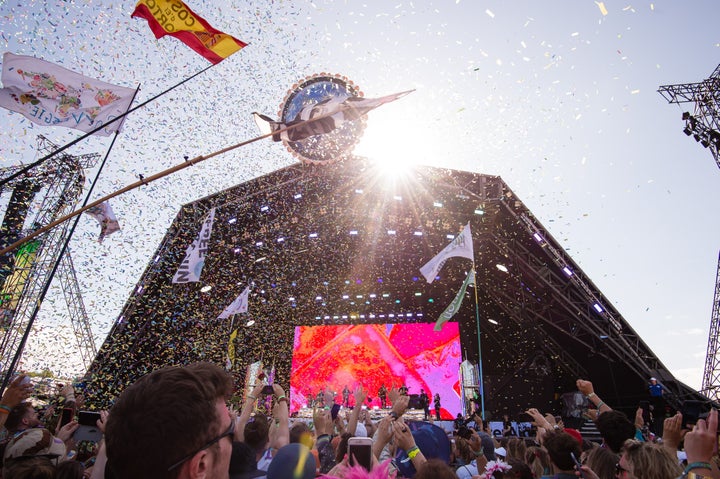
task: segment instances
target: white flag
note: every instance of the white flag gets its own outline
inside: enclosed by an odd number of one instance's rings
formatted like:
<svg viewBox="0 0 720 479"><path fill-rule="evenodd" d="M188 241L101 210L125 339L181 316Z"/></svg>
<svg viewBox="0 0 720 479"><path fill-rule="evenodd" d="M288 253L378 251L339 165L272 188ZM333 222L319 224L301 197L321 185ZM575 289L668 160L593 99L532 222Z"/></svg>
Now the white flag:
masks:
<svg viewBox="0 0 720 479"><path fill-rule="evenodd" d="M427 263L419 269L429 284L432 283L447 259L451 257L462 257L474 260L474 255L472 237L470 227L470 223L468 223L460 234L447 246Z"/></svg>
<svg viewBox="0 0 720 479"><path fill-rule="evenodd" d="M217 319L225 319L235 314L242 313L246 313L248 310L248 299L250 288L248 285L243 292L228 306L225 309L218 317Z"/></svg>
<svg viewBox="0 0 720 479"><path fill-rule="evenodd" d="M15 55L6 51L3 57L2 81L3 87L0 91L0 106L19 113L34 123L50 126L62 126L89 132L123 114L128 110L133 99L135 90L103 82L74 72L52 63L30 56ZM121 123L125 120L119 120L96 132L97 135L107 136L120 129Z"/></svg>
<svg viewBox="0 0 720 479"><path fill-rule="evenodd" d="M382 105L401 98L414 90L410 90L373 99L361 97L341 97L329 96L314 104L309 103L302 108L291 121L284 123L280 121L275 121L265 115L254 112L253 116L260 130L264 134L281 130L292 126L294 128L273 135L273 141L300 141L315 135L330 133L346 122L355 120L372 110ZM307 121L321 116L324 117L311 122Z"/></svg>
<svg viewBox="0 0 720 479"><path fill-rule="evenodd" d="M108 201L102 203L86 210L87 213L100 223L101 229L98 241L102 242L105 237L120 230L120 226Z"/></svg>
<svg viewBox="0 0 720 479"><path fill-rule="evenodd" d="M185 257L173 278L171 283L180 283L197 282L200 278L208 250L214 219L215 208L212 208L204 221L200 232L196 240L187 248Z"/></svg>

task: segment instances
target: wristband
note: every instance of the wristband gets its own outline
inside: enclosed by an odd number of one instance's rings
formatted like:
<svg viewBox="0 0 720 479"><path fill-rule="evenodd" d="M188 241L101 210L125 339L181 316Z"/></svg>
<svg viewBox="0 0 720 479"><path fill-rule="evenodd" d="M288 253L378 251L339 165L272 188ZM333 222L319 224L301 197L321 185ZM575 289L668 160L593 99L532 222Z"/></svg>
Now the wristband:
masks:
<svg viewBox="0 0 720 479"><path fill-rule="evenodd" d="M287 397L283 395L283 396L278 397L277 402L284 402L288 403L288 401Z"/></svg>
<svg viewBox="0 0 720 479"><path fill-rule="evenodd" d="M694 469L703 469L712 470L712 466L710 463L706 462L692 462L687 465L684 470L682 478L683 477L687 477L687 476L693 468Z"/></svg>
<svg viewBox="0 0 720 479"><path fill-rule="evenodd" d="M680 476L683 477L687 477L687 479L710 479L710 476L704 476L693 472L689 472L687 476Z"/></svg>
<svg viewBox="0 0 720 479"><path fill-rule="evenodd" d="M5 413L5 414L9 414L12 410L13 409L8 406L3 404L0 404L0 414Z"/></svg>
<svg viewBox="0 0 720 479"><path fill-rule="evenodd" d="M398 419L398 415L395 411L391 411L389 414L389 416L393 418L393 420L394 420Z"/></svg>
<svg viewBox="0 0 720 479"><path fill-rule="evenodd" d="M253 400L257 400L257 397L250 394L249 393L247 397Z"/></svg>
<svg viewBox="0 0 720 479"><path fill-rule="evenodd" d="M414 459L420 452L418 446L414 446L411 448L406 452L408 457L410 458L410 460Z"/></svg>
<svg viewBox="0 0 720 479"><path fill-rule="evenodd" d="M586 395L587 398L591 398L597 395L593 392L590 393Z"/></svg>
<svg viewBox="0 0 720 479"><path fill-rule="evenodd" d="M600 400L598 404L597 403L596 407L598 410L599 411L602 406L606 404L601 400Z"/></svg>

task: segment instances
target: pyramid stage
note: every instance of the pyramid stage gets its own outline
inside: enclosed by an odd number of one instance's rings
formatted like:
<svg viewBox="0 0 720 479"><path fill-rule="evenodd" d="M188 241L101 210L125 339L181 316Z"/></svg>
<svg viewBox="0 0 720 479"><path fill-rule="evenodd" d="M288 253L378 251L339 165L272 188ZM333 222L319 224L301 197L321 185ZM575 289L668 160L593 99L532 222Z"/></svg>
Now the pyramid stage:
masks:
<svg viewBox="0 0 720 479"><path fill-rule="evenodd" d="M418 269L436 255L469 223L473 236L476 289L470 286L461 305L448 325L458 322L460 358L482 366L484 405L488 416L514 415L532 406L544 411L560 411L560 395L576 390L576 378L590 379L601 398L613 407L633 411L641 400L648 399L647 380L654 375L669 389L668 400L675 408L685 399L706 399L674 378L628 323L500 177L434 167L416 167L404 176L389 178L362 157L328 165L294 164L183 206L117 319L87 375L87 396L99 406L108 405L127 384L160 366L206 360L226 365L229 334L236 329L232 370L238 385L243 385L248 365L257 361L276 366L275 380L289 392L297 326L434 323L458 292L473 262L457 257L448 259L433 282L427 283ZM173 277L211 208L216 212L200 282L173 285ZM215 319L250 284L249 311L223 320ZM409 347L425 338L407 337L403 344ZM316 348L324 347L334 338L326 337ZM368 370L375 368L372 357L364 367ZM399 378L385 377L388 387ZM392 374L379 368L377 374Z"/></svg>

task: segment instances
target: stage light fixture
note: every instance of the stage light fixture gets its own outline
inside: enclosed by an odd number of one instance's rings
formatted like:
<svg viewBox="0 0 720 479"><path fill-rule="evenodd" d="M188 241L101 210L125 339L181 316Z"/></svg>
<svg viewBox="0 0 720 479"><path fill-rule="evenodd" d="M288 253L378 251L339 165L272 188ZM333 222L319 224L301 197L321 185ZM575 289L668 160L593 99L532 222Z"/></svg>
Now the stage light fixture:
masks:
<svg viewBox="0 0 720 479"><path fill-rule="evenodd" d="M278 243L284 242L285 240L285 238L283 237L279 237L277 240Z"/></svg>
<svg viewBox="0 0 720 479"><path fill-rule="evenodd" d="M298 193L299 194L295 194L293 198L295 199L299 199L302 198L302 194Z"/></svg>
<svg viewBox="0 0 720 479"><path fill-rule="evenodd" d="M269 210L269 206L262 206L260 209L261 212L264 212Z"/></svg>
<svg viewBox="0 0 720 479"><path fill-rule="evenodd" d="M382 296L384 298L388 298L390 296L389 293L383 293Z"/></svg>
<svg viewBox="0 0 720 479"><path fill-rule="evenodd" d="M563 272L569 277L573 275L573 273L570 269L570 268L566 266L564 267L563 268Z"/></svg>
<svg viewBox="0 0 720 479"><path fill-rule="evenodd" d="M534 239L539 243L542 243L544 240L540 234L536 232L533 235Z"/></svg>
<svg viewBox="0 0 720 479"><path fill-rule="evenodd" d="M414 236L423 236L423 233L419 231L415 231L414 234Z"/></svg>
<svg viewBox="0 0 720 479"><path fill-rule="evenodd" d="M688 120L690 117L690 113L688 112L683 112L682 115L682 120Z"/></svg>
<svg viewBox="0 0 720 479"><path fill-rule="evenodd" d="M706 136L706 138L703 138L700 142L703 147L708 148L710 144L709 140Z"/></svg>
<svg viewBox="0 0 720 479"><path fill-rule="evenodd" d="M443 204L440 202L435 201L434 203L433 201L433 206L436 207L443 207Z"/></svg>
<svg viewBox="0 0 720 479"><path fill-rule="evenodd" d="M599 313L602 313L604 311L602 307L597 303L593 304L594 309Z"/></svg>
<svg viewBox="0 0 720 479"><path fill-rule="evenodd" d="M488 319L488 322L494 325L498 325L499 324L498 321L497 321L493 319Z"/></svg>
<svg viewBox="0 0 720 479"><path fill-rule="evenodd" d="M308 235L310 236L308 237L312 238L316 238L318 237L318 233L312 233Z"/></svg>
<svg viewBox="0 0 720 479"><path fill-rule="evenodd" d="M295 297L290 297L288 299L290 302L294 302L295 301Z"/></svg>
<svg viewBox="0 0 720 479"><path fill-rule="evenodd" d="M697 143L698 142L700 141L700 137L697 133L693 135L693 137Z"/></svg>
<svg viewBox="0 0 720 479"><path fill-rule="evenodd" d="M376 299L376 295L375 293L371 293L369 296L369 297L374 299L375 297Z"/></svg>
<svg viewBox="0 0 720 479"><path fill-rule="evenodd" d="M478 215L484 215L484 210L480 208L474 210L474 213Z"/></svg>
<svg viewBox="0 0 720 479"><path fill-rule="evenodd" d="M363 192L363 190L361 189L355 189L355 193L358 194L362 194Z"/></svg>
<svg viewBox="0 0 720 479"><path fill-rule="evenodd" d="M501 271L506 273L508 272L508 268L504 265L499 263L497 265L496 263L496 268Z"/></svg>
<svg viewBox="0 0 720 479"><path fill-rule="evenodd" d="M255 324L255 320L251 319L246 322L246 327L250 327L254 325Z"/></svg>
<svg viewBox="0 0 720 479"><path fill-rule="evenodd" d="M259 241L255 243L255 246L259 247L263 246L263 242L261 241Z"/></svg>
<svg viewBox="0 0 720 479"><path fill-rule="evenodd" d="M233 224L237 222L237 218L232 218L228 220L229 225L230 224Z"/></svg>
<svg viewBox="0 0 720 479"><path fill-rule="evenodd" d="M349 233L349 235L358 235L358 231L356 230L351 230Z"/></svg>
<svg viewBox="0 0 720 479"><path fill-rule="evenodd" d="M396 235L396 230L388 230L388 235Z"/></svg>
<svg viewBox="0 0 720 479"><path fill-rule="evenodd" d="M413 294L417 297L421 296L423 294L420 292L416 292Z"/></svg>
<svg viewBox="0 0 720 479"><path fill-rule="evenodd" d="M688 136L692 135L692 130L689 126L685 126L685 128L683 130L684 133Z"/></svg>
<svg viewBox="0 0 720 479"><path fill-rule="evenodd" d="M259 263L265 260L267 258L264 256L262 257L261 257L255 260L255 263Z"/></svg>
<svg viewBox="0 0 720 479"><path fill-rule="evenodd" d="M342 294L342 299L349 299L349 295L345 294L343 296Z"/></svg>
<svg viewBox="0 0 720 479"><path fill-rule="evenodd" d="M317 301L321 301L322 299L322 297L320 296L316 296L315 300Z"/></svg>
<svg viewBox="0 0 720 479"><path fill-rule="evenodd" d="M206 292L209 292L212 288L212 286L210 285L205 285L199 290L204 293Z"/></svg>
<svg viewBox="0 0 720 479"><path fill-rule="evenodd" d="M394 200L398 201L402 201L402 196L396 195L392 198L394 198Z"/></svg>
<svg viewBox="0 0 720 479"><path fill-rule="evenodd" d="M450 234L448 234L447 233L446 238L451 240L454 239L454 235Z"/></svg>

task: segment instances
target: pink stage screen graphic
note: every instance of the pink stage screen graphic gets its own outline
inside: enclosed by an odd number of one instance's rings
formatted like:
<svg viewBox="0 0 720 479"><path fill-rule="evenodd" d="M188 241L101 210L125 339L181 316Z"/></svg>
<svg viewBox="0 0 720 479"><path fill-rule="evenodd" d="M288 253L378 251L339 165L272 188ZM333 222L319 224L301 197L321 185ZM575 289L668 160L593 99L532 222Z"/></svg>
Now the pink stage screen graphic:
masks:
<svg viewBox="0 0 720 479"><path fill-rule="evenodd" d="M434 406L432 399L435 393L441 394L441 419L453 419L461 409L459 367L461 360L458 323L445 323L441 332L433 331L434 324L388 324L321 326L296 326L290 383L291 412L308 406L311 398L327 387L336 392L336 403L342 403L342 390L347 385L351 392L350 405L354 405L353 391L356 385L361 385L368 393L368 407L380 406L378 391L383 383L387 387L407 385L409 394L419 394L422 388L431 398L430 408L434 418Z"/></svg>

